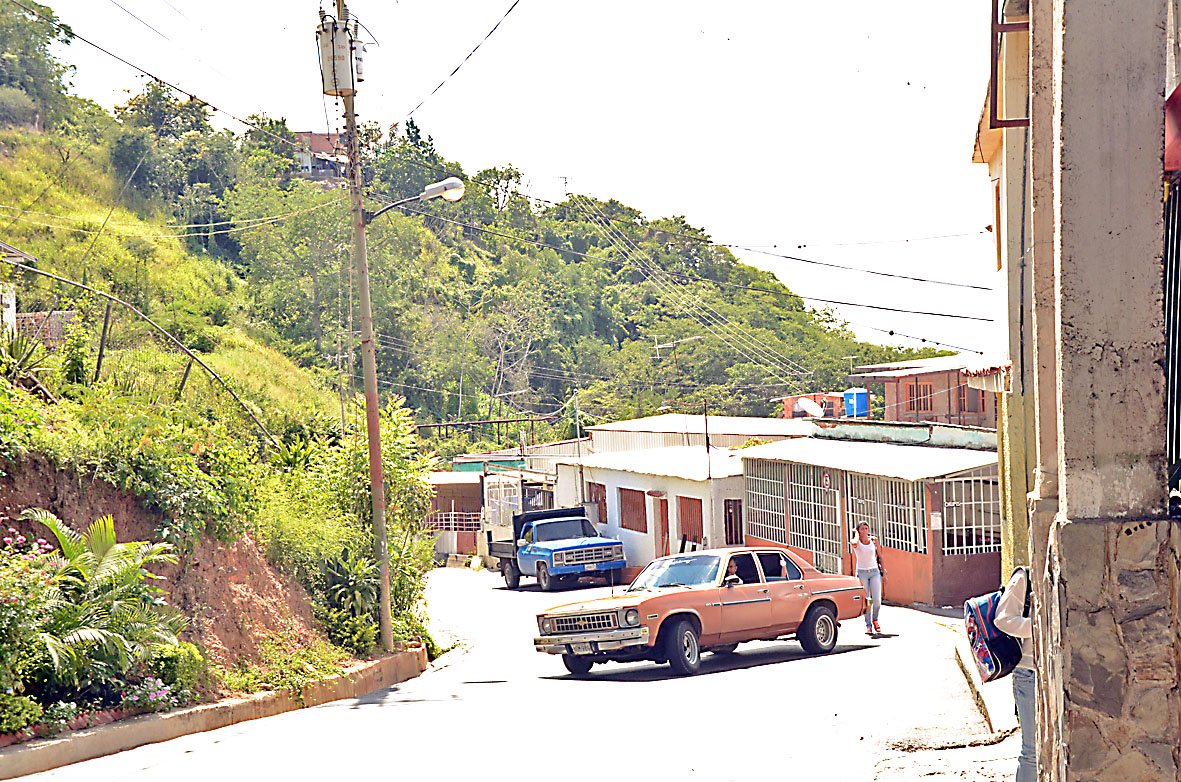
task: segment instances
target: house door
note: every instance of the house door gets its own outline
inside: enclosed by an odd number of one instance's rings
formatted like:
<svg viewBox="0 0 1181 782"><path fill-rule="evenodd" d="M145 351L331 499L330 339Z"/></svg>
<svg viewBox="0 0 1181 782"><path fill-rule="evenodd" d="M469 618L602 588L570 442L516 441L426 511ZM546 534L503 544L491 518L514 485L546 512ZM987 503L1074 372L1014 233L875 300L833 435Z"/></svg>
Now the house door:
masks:
<svg viewBox="0 0 1181 782"><path fill-rule="evenodd" d="M665 556L670 554L670 536L669 513L669 504L667 499L656 499L657 523L657 532L658 536L657 547L657 556Z"/></svg>

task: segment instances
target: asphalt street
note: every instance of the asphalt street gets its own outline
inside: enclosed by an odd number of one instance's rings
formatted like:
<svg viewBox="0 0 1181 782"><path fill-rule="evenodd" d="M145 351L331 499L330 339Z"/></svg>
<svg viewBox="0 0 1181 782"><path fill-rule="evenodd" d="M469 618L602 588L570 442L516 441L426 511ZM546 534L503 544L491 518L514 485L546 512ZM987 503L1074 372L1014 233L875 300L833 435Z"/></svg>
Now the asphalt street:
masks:
<svg viewBox="0 0 1181 782"><path fill-rule="evenodd" d="M440 640L460 644L420 677L360 699L342 701L156 744L29 777L50 780L137 780L338 779L360 774L396 778L541 778L564 781L662 778L748 780L765 777L863 781L913 779L919 767L924 778L998 780L1011 773L1016 750L1011 740L986 748L947 750L988 734L952 655L947 618L889 605L882 610L883 637L866 636L860 620L842 623L837 649L830 656L810 657L793 641L746 644L731 656L704 656L701 674L690 678L675 677L667 665L643 663L597 665L588 679L569 676L558 657L534 652L535 614L556 604L610 593L608 586L542 593L528 579L521 591L508 591L496 573L441 568L431 574L427 599L434 632Z"/></svg>

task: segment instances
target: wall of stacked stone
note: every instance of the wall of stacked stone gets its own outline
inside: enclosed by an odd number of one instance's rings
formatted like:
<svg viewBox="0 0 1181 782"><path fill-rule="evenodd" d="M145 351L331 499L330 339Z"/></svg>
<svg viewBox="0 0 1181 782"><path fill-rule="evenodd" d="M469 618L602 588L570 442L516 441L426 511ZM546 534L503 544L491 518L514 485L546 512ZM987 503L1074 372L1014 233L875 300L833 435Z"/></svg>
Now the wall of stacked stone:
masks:
<svg viewBox="0 0 1181 782"><path fill-rule="evenodd" d="M1051 540L1049 577L1041 585L1049 597L1039 609L1037 619L1048 631L1040 636L1049 640L1038 651L1046 681L1040 689L1041 705L1050 708L1041 734L1043 779L1105 782L1141 780L1176 780L1181 769L1181 692L1177 691L1181 662L1181 529L1171 520L1124 521L1090 520L1056 522Z"/></svg>

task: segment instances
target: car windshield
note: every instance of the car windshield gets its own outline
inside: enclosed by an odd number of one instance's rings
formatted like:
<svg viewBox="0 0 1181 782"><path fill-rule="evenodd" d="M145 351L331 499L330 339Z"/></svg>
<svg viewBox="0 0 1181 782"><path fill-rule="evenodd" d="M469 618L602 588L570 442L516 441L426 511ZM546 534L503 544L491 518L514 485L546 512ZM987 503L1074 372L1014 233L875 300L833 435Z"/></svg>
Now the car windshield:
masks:
<svg viewBox="0 0 1181 782"><path fill-rule="evenodd" d="M626 591L637 591L649 589L678 586L699 586L713 583L717 576L720 564L720 557L713 555L697 555L676 557L658 560L651 563L641 572Z"/></svg>
<svg viewBox="0 0 1181 782"><path fill-rule="evenodd" d="M599 534L587 518L570 518L536 525L536 538L539 542L550 541L581 537L595 537Z"/></svg>

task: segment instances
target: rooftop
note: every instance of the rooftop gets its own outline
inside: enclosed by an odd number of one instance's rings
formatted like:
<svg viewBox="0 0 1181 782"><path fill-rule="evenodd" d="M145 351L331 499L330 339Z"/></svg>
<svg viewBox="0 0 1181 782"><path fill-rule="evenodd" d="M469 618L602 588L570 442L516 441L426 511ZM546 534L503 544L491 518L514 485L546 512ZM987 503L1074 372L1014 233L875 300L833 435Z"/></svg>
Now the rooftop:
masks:
<svg viewBox="0 0 1181 782"><path fill-rule="evenodd" d="M432 471L430 474L428 481L431 485L479 484L482 476L479 472Z"/></svg>
<svg viewBox="0 0 1181 782"><path fill-rule="evenodd" d="M710 434L741 435L755 437L761 436L804 437L813 434L813 426L807 421L790 419L710 415L708 419L708 430ZM630 432L692 434L703 434L706 427L706 416L671 413L586 427L589 432Z"/></svg>
<svg viewBox="0 0 1181 782"><path fill-rule="evenodd" d="M873 442L800 438L751 447L740 451L741 459L761 459L811 465L864 474L914 481L940 477L997 464L997 453L993 451Z"/></svg>
<svg viewBox="0 0 1181 782"><path fill-rule="evenodd" d="M879 364L858 366L854 374L849 375L849 379L886 379L918 375L937 372L960 372L971 373L982 367L992 366L998 363L995 358L964 354L917 359Z"/></svg>
<svg viewBox="0 0 1181 782"><path fill-rule="evenodd" d="M705 446L674 446L662 448L587 455L580 459L572 457L557 459L558 464L579 464L587 468L595 468L704 482L710 478L724 478L742 475L742 463L738 450L714 447L709 448L709 467L707 472Z"/></svg>

